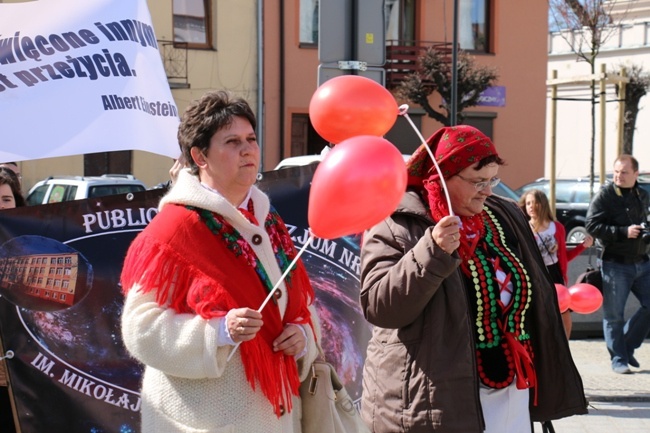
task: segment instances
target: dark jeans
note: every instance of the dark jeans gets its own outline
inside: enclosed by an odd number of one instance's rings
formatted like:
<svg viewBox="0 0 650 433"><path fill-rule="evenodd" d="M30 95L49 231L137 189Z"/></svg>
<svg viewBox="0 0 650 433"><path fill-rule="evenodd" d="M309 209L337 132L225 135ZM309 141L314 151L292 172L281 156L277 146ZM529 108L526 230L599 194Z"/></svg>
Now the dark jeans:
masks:
<svg viewBox="0 0 650 433"><path fill-rule="evenodd" d="M650 261L630 264L624 264L611 261L603 260L601 269L603 280L603 310L604 314L603 325L605 341L611 357L612 365L628 364L629 358L636 348L640 346L650 330ZM624 320L624 311L626 302L631 291L640 302L641 306L629 320Z"/></svg>

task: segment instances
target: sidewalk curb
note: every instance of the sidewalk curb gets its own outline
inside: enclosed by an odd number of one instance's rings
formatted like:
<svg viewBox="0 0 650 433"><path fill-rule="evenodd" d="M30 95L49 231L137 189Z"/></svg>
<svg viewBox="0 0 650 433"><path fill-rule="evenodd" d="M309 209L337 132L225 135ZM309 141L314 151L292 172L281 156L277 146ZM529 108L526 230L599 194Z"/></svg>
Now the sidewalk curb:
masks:
<svg viewBox="0 0 650 433"><path fill-rule="evenodd" d="M604 395L598 395L594 396L586 395L587 402L623 402L646 403L650 403L650 395L646 396L626 396L610 395L612 396Z"/></svg>

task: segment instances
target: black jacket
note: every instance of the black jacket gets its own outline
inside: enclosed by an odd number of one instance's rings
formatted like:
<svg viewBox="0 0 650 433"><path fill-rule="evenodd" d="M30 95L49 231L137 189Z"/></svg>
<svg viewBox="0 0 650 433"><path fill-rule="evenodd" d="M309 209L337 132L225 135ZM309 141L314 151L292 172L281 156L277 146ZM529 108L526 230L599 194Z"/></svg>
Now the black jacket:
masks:
<svg viewBox="0 0 650 433"><path fill-rule="evenodd" d="M648 253L648 246L639 235L635 240L627 237L628 226L647 222L648 210L650 199L647 192L635 184L629 194L624 195L614 183L609 183L601 188L589 206L586 221L586 228L589 233L600 240L604 248L604 257L611 255L627 257L637 257Z"/></svg>

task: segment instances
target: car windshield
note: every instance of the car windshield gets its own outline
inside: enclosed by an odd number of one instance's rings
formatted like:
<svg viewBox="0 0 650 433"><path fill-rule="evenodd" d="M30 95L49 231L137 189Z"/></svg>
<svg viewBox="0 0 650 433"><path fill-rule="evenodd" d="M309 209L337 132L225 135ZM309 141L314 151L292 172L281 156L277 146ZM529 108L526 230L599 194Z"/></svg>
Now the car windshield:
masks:
<svg viewBox="0 0 650 433"><path fill-rule="evenodd" d="M146 190L140 185L97 185L89 188L88 195L89 198L93 198L105 196L109 195L124 194L132 192L137 192Z"/></svg>
<svg viewBox="0 0 650 433"><path fill-rule="evenodd" d="M45 184L37 187L27 196L26 201L26 205L37 205L42 203L46 193L49 185Z"/></svg>

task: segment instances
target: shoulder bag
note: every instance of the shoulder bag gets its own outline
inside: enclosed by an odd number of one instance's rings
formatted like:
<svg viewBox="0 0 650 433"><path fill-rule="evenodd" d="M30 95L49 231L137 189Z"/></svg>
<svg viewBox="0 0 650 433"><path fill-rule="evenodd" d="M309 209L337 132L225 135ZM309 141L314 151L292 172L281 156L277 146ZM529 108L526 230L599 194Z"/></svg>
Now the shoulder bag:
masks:
<svg viewBox="0 0 650 433"><path fill-rule="evenodd" d="M578 276L576 280L576 284L584 283L589 284L594 286L601 292L603 292L603 287L602 276L600 268L595 268L589 264L585 271Z"/></svg>
<svg viewBox="0 0 650 433"><path fill-rule="evenodd" d="M303 433L366 433L370 432L361 419L351 398L342 384L333 366L326 361L320 345L318 345L320 355L311 365L310 372L306 380L301 383L300 392L302 407L302 417L301 424Z"/></svg>
<svg viewBox="0 0 650 433"><path fill-rule="evenodd" d="M578 276L576 280L576 284L584 283L589 284L595 286L602 294L603 290L603 285L601 271L599 266L592 266L592 259L593 251L594 250L590 249L588 258L588 262L586 270Z"/></svg>

